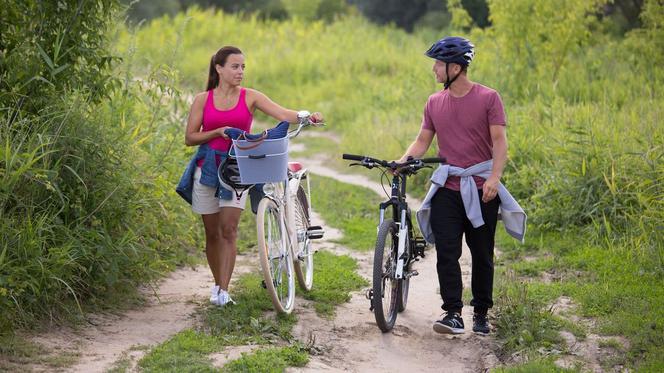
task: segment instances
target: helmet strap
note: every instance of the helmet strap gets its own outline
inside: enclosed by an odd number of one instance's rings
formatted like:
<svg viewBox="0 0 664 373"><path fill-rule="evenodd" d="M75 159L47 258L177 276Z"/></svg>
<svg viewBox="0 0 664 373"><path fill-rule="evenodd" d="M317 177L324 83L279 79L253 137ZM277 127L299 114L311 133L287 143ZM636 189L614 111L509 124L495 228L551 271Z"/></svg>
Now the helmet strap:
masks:
<svg viewBox="0 0 664 373"><path fill-rule="evenodd" d="M450 64L446 63L446 81L444 84L444 89L448 89L454 81L458 78L461 73L461 71L458 73L457 73L455 77L451 79L449 77L449 71L448 69L449 65Z"/></svg>

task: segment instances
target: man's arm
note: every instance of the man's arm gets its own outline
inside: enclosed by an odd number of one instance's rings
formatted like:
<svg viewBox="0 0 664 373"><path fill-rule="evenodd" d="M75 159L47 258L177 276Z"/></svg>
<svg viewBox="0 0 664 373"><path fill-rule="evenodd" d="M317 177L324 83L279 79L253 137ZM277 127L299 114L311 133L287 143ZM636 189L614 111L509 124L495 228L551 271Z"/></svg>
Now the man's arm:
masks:
<svg viewBox="0 0 664 373"><path fill-rule="evenodd" d="M490 125L490 133L493 145L492 151L493 157L493 165L491 174L485 182L483 186L483 195L482 199L485 203L490 201L496 196L498 189L498 185L507 160L507 148L506 127L502 125Z"/></svg>
<svg viewBox="0 0 664 373"><path fill-rule="evenodd" d="M421 158L425 154L429 147L433 139L435 132L431 130L425 129L421 129L416 138L398 162L405 162L409 156L416 158Z"/></svg>

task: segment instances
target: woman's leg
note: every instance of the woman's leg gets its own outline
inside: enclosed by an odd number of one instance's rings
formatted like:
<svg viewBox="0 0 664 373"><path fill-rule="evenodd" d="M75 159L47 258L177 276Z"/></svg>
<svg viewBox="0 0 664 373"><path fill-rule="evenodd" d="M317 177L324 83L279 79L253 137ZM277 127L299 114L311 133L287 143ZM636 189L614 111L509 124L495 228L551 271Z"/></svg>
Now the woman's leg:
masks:
<svg viewBox="0 0 664 373"><path fill-rule="evenodd" d="M219 284L221 289L227 291L234 267L237 253L237 232L242 209L233 207L222 207L220 212L221 238L221 246L219 267Z"/></svg>
<svg viewBox="0 0 664 373"><path fill-rule="evenodd" d="M221 281L220 274L220 269L221 261L220 257L222 250L221 212L218 213L201 215L205 227L206 245L205 249L207 260L215 281L215 285L220 285Z"/></svg>

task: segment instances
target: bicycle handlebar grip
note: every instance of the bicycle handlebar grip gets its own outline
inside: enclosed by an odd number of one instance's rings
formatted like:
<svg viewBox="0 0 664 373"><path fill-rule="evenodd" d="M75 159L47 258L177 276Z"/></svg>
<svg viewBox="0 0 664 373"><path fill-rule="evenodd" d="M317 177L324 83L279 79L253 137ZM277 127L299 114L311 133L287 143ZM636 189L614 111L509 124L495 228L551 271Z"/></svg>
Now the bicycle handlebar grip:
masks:
<svg viewBox="0 0 664 373"><path fill-rule="evenodd" d="M444 158L424 158L420 160L424 163L444 163L446 162L446 158L442 157Z"/></svg>
<svg viewBox="0 0 664 373"><path fill-rule="evenodd" d="M362 161L366 157L357 155L349 154L344 153L342 156L343 159L348 160Z"/></svg>

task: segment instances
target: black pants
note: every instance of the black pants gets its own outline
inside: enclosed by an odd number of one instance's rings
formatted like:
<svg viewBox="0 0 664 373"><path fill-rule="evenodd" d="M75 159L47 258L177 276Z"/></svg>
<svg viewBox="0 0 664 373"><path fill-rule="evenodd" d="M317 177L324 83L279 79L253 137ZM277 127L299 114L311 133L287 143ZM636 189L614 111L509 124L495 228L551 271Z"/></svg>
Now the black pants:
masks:
<svg viewBox="0 0 664 373"><path fill-rule="evenodd" d="M440 188L432 199L431 225L435 240L437 255L437 270L441 294L443 301L443 311L460 312L463 306L462 295L463 284L459 261L462 251L462 236L465 232L466 242L470 249L472 260L472 281L471 285L473 297L471 304L477 312L484 312L493 306L492 292L493 288L494 260L494 239L498 213L499 201L497 196L487 203L480 202L484 225L474 228L466 215L460 192L444 188ZM479 191L481 201L482 190Z"/></svg>

